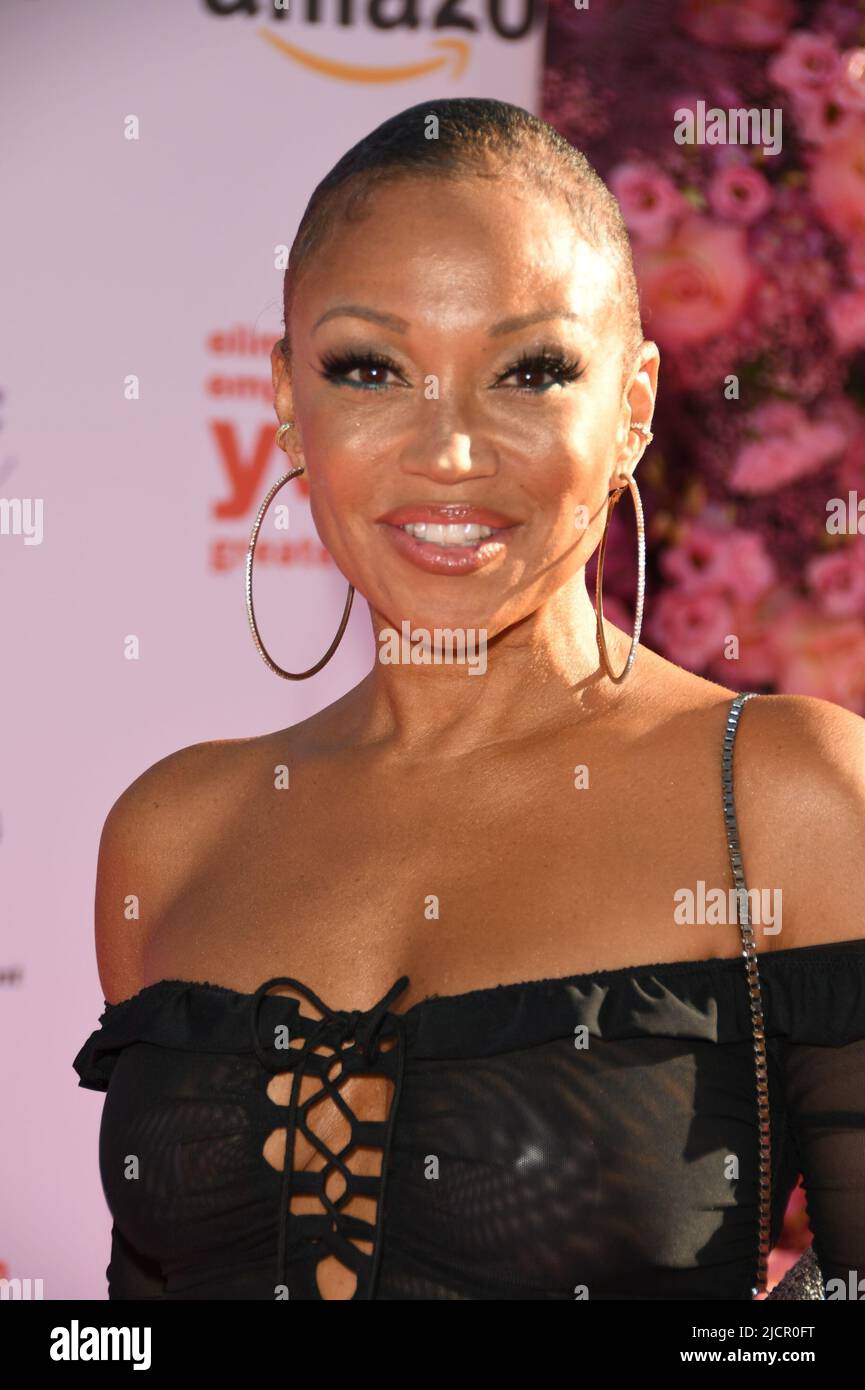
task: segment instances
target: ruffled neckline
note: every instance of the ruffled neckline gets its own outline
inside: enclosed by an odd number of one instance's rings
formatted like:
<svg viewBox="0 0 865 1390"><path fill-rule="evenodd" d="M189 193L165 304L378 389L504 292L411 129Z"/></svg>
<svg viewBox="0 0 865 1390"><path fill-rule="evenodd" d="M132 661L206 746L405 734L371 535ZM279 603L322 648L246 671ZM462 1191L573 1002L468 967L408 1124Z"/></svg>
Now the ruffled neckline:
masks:
<svg viewBox="0 0 865 1390"><path fill-rule="evenodd" d="M478 988L458 995L430 995L400 1013L410 1058L477 1058L529 1047L572 1035L583 1024L590 1036L605 1039L664 1037L723 1043L750 1041L752 1029L744 960L741 955L694 961L662 962ZM166 979L149 984L125 1000L105 1005L99 1028L90 1035L73 1062L81 1085L104 1090L117 1056L129 1043L140 1042L192 1051L254 1054L251 1020L253 994L205 981ZM781 949L759 957L767 1037L830 1046L865 1038L865 938ZM310 1015L298 999L268 993L261 1001L261 1024L285 1023L303 1032Z"/></svg>

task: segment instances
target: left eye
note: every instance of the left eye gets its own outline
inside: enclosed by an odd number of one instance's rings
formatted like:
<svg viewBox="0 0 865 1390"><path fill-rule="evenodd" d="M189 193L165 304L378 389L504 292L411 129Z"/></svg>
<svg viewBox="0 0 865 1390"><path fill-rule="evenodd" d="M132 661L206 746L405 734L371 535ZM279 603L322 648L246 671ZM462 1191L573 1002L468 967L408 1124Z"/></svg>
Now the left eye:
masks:
<svg viewBox="0 0 865 1390"><path fill-rule="evenodd" d="M525 390L535 393L548 390L552 385L561 385L576 380L582 373L579 363L556 355L544 355L523 358L499 378L500 383L513 376L521 378L516 389ZM552 376L552 381L533 385L526 382L525 377Z"/></svg>
<svg viewBox="0 0 865 1390"><path fill-rule="evenodd" d="M326 354L322 360L322 373L329 381L342 382L356 388L377 389L390 384L385 379L389 372L399 376L399 370L394 362L379 354L360 354L351 352L341 355L333 353ZM350 374L355 372L378 375L371 380L352 380Z"/></svg>

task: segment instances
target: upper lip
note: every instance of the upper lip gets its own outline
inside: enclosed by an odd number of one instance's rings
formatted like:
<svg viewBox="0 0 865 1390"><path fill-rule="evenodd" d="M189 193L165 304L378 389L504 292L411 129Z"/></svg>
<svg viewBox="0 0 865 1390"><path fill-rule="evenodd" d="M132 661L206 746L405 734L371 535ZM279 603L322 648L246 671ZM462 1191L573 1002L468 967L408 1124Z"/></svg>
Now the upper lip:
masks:
<svg viewBox="0 0 865 1390"><path fill-rule="evenodd" d="M405 505L392 509L378 518L379 522L400 526L413 523L450 524L476 524L493 528L503 528L517 524L515 519L491 508L462 503L419 503Z"/></svg>

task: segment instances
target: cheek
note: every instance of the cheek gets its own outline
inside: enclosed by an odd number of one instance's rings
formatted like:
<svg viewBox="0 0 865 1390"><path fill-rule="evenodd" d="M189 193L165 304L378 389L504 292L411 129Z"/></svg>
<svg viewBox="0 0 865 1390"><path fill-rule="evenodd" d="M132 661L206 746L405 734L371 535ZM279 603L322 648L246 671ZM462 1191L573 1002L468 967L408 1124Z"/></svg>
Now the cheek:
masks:
<svg viewBox="0 0 865 1390"><path fill-rule="evenodd" d="M590 422L589 424L571 423L570 427L542 442L544 447L536 447L531 458L519 470L523 490L533 506L547 514L559 513L565 525L573 525L573 509L583 503L595 512L606 490L608 439L600 422Z"/></svg>
<svg viewBox="0 0 865 1390"><path fill-rule="evenodd" d="M317 508L324 519L329 511L349 516L368 493L370 474L370 450L361 426L349 419L335 419L323 411L316 413L304 426L304 453L310 489L310 502L315 515Z"/></svg>
<svg viewBox="0 0 865 1390"><path fill-rule="evenodd" d="M353 557L363 553L363 548L373 542L371 522L376 515L375 500L377 491L374 479L375 473L365 451L343 437L337 438L333 429L322 432L322 438L308 449L309 505L313 521L319 537L343 570Z"/></svg>
<svg viewBox="0 0 865 1390"><path fill-rule="evenodd" d="M542 549L542 563L547 563L554 555L561 558L572 557L573 569L587 562L600 540L606 519L611 456L609 427L602 421L594 421L586 428L572 431L565 440L559 442L559 452L549 457L534 473L526 473L527 484L526 491L531 500L531 507L547 520L547 533Z"/></svg>

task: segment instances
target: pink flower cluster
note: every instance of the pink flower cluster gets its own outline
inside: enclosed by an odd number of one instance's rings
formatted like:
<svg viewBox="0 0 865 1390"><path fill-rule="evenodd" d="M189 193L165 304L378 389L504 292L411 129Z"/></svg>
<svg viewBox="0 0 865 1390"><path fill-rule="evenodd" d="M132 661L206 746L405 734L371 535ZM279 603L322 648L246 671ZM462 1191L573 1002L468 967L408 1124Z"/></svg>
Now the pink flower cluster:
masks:
<svg viewBox="0 0 865 1390"><path fill-rule="evenodd" d="M717 146L710 151L712 166L703 182L683 189L665 168L648 158L626 160L612 169L608 178L632 237L647 334L676 354L734 331L756 299L768 271L755 256L746 232L773 214L777 199L775 183L766 175L771 163L757 147ZM801 139L809 146L803 170L814 214L841 242L846 254L849 285L835 286L825 305L825 323L840 356L865 347L865 48L840 49L832 36L800 29L788 34L789 8L779 4L720 3L685 5L679 20L703 42L714 42L715 25L730 43L730 27L751 34L754 47L785 41L768 63L767 76L791 106ZM700 95L686 92L675 97L670 110L694 106ZM787 228L795 237L795 223Z"/></svg>
<svg viewBox="0 0 865 1390"><path fill-rule="evenodd" d="M831 35L813 33L807 30L798 30L789 35L783 47L769 63L767 71L770 80L788 94L802 139L821 146L845 138L856 128L865 113L865 48L852 48L842 52Z"/></svg>
<svg viewBox="0 0 865 1390"><path fill-rule="evenodd" d="M702 43L760 49L773 46L781 42L795 17L796 8L792 0L680 0L677 17L679 24L683 30Z"/></svg>
<svg viewBox="0 0 865 1390"><path fill-rule="evenodd" d="M673 523L678 540L658 557L667 586L647 614L646 631L672 659L738 687L768 685L784 691L822 695L865 713L865 536L826 537L826 548L814 553L814 497L844 497L856 488L865 499L865 418L843 394L845 362L865 346L865 48L842 47L830 31L792 30L796 8L784 0L680 0L678 26L702 44L769 50L765 74L791 124L799 168L790 169L789 144L777 166L756 147L720 146L701 151L700 159L665 156L664 165L643 154L618 163L608 176L632 238L645 330L669 357L680 387L714 393L706 418L723 418L722 437L731 423L736 436L715 476L729 501ZM746 360L761 355L773 365L769 397L743 407L719 401L720 386ZM800 505L808 511L807 550L788 537L797 486L812 488ZM750 529L741 519L758 503L773 520L771 530ZM670 112L695 105L706 93L684 92L669 98ZM731 87L717 85L730 105L754 106Z"/></svg>
<svg viewBox="0 0 865 1390"><path fill-rule="evenodd" d="M829 699L865 715L865 535L846 538L836 550L810 559L802 577L810 592L804 596L783 581L762 537L725 524L719 515L684 524L677 542L661 554L661 570L670 583L656 601L646 629L671 659L690 669L701 669L733 689L770 685L782 692L814 695Z"/></svg>
<svg viewBox="0 0 865 1390"><path fill-rule="evenodd" d="M766 493L820 469L830 460L840 455L847 441L845 430L831 421L810 421L804 410L797 402L767 402L754 409L746 419L745 428L751 439L742 446L732 464L728 485L733 492L752 494Z"/></svg>

